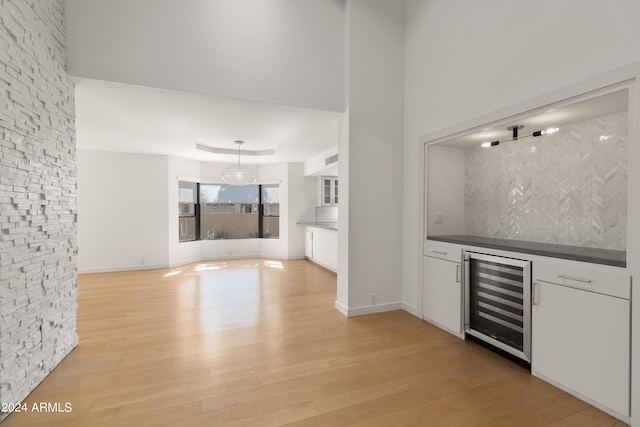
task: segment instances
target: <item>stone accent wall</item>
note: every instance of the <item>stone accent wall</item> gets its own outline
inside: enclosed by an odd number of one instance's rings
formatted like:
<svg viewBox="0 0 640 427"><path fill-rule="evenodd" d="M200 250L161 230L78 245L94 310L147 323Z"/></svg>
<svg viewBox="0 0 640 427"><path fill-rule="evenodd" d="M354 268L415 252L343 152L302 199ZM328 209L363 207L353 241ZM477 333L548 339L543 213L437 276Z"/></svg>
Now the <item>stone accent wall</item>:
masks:
<svg viewBox="0 0 640 427"><path fill-rule="evenodd" d="M76 319L77 308L76 237L76 165L73 84L66 74L65 37L63 0L0 0L0 358L0 402L20 402L42 381L77 344Z"/></svg>

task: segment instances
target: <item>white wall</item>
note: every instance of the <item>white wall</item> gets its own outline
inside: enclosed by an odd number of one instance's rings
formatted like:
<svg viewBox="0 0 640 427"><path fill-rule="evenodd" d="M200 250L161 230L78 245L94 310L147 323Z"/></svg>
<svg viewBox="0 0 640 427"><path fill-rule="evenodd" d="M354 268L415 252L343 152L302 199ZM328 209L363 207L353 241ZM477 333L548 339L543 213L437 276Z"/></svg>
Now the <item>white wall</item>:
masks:
<svg viewBox="0 0 640 427"><path fill-rule="evenodd" d="M334 176L338 175L338 162L327 165L326 160L327 158L338 154L338 146L328 150L304 162L304 175L307 176L311 175L318 176L326 175L329 176Z"/></svg>
<svg viewBox="0 0 640 427"><path fill-rule="evenodd" d="M303 176L303 164L285 164L264 165L257 167L260 183L280 183L280 239L207 240L180 243L178 231L178 182L180 178L218 182L226 164L210 163L157 155L79 151L77 160L78 174L78 239L79 243L78 266L81 273L104 271L171 267L204 260L233 258L262 257L287 259L304 257L304 227L296 224L300 220L309 220L315 213L315 178Z"/></svg>
<svg viewBox="0 0 640 427"><path fill-rule="evenodd" d="M167 225L169 219L167 190L168 160L166 156L101 152L78 151L77 159L78 181L78 272L109 271L149 268L167 266L169 262L169 231Z"/></svg>
<svg viewBox="0 0 640 427"><path fill-rule="evenodd" d="M630 104L632 108L630 112L630 122L636 125L630 128L629 163L630 167L629 176L629 205L630 209L628 213L628 238L627 255L632 272L632 284L637 287L640 274L640 223L638 212L640 212L640 167L640 147L638 143L640 139L640 63L637 63L636 81L635 86L630 92ZM631 404L632 426L640 426L640 304L640 300L637 296L637 291L633 289L632 308L632 320L631 331L632 335L631 362L631 393L632 399Z"/></svg>
<svg viewBox="0 0 640 427"><path fill-rule="evenodd" d="M347 2L348 30L348 90L349 116L348 157L348 200L341 196L341 210L347 200L349 220L348 229L348 284L339 279L339 286L348 286L348 292L338 291L339 299L348 294L348 299L337 302L343 312L357 314L401 308L402 296L400 282L402 274L402 218L401 214L402 196L403 108L403 8L396 2L384 0L355 0ZM345 158L340 158L341 189L345 188L342 171ZM339 261L339 276L343 274L341 267L345 264ZM345 212L341 211L338 219L343 218ZM344 153L340 145L340 156Z"/></svg>
<svg viewBox="0 0 640 427"><path fill-rule="evenodd" d="M177 219L179 214L178 197L178 190L179 178L187 179L192 178L196 181L200 176L200 162L197 161L173 157L168 157L167 189L168 233L169 258L170 266L182 265L188 263L200 261L202 258L202 247L201 242L197 241L179 243L179 227Z"/></svg>
<svg viewBox="0 0 640 427"><path fill-rule="evenodd" d="M638 60L640 53L640 2L629 0L612 2L568 0L562 1L515 2L507 0L492 0L481 2L466 0L453 3L445 0L407 0L405 14L405 111L403 273L403 300L407 307L418 307L418 282L421 272L420 253L422 246L420 231L422 225L421 192L422 161L420 136L517 103Z"/></svg>
<svg viewBox="0 0 640 427"><path fill-rule="evenodd" d="M344 111L344 0L318 0L301 2L297 0L183 0L179 1L169 0L66 0L68 73L73 76L252 100L307 107L340 112Z"/></svg>
<svg viewBox="0 0 640 427"><path fill-rule="evenodd" d="M453 3L445 0L406 0L405 56L405 122L404 181L403 296L405 307L418 307L421 271L421 230L422 176L421 135L435 135L456 128L461 131L460 124L477 122L476 117L493 116L495 120L533 108L542 106L536 99L552 99L547 93L574 92L565 88L592 77L610 83L612 79L598 77L640 59L640 2L633 0L610 2L587 0L516 2L505 0L492 0L481 2L466 0ZM640 357L639 316L633 316L632 385L632 425L640 426ZM629 227L632 244L629 254L633 276L640 274L640 228L636 221ZM640 184L640 175L630 168L631 206L640 210L640 203L635 195ZM630 157L635 164L640 162L637 135L630 134ZM635 107L635 121L639 121L640 89L637 83L630 96ZM637 312L640 306L634 298L633 311Z"/></svg>
<svg viewBox="0 0 640 427"><path fill-rule="evenodd" d="M232 239L228 240L204 240L200 241L201 247L202 260L230 259L235 258L252 258L261 256L260 249L260 243L259 239Z"/></svg>
<svg viewBox="0 0 640 427"><path fill-rule="evenodd" d="M337 268L338 272L337 279L337 292L335 306L346 315L348 314L349 300L349 237L350 213L349 202L350 198L349 189L349 158L349 110L347 110L344 115L340 123L338 136L340 157L339 166L340 202L338 220L338 257Z"/></svg>
<svg viewBox="0 0 640 427"><path fill-rule="evenodd" d="M427 231L429 235L465 234L465 149L440 146L432 146L427 149L426 156L427 167L426 180L429 184L427 202L427 213L426 217ZM441 224L436 223L438 213L443 215L443 220Z"/></svg>
<svg viewBox="0 0 640 427"><path fill-rule="evenodd" d="M288 217L286 229L288 229L288 259L305 258L304 251L305 227L301 225L297 225L298 222L313 222L315 219L316 197L317 188L316 183L317 178L304 176L304 165L299 163L294 164L289 164L288 171L288 207L287 211Z"/></svg>

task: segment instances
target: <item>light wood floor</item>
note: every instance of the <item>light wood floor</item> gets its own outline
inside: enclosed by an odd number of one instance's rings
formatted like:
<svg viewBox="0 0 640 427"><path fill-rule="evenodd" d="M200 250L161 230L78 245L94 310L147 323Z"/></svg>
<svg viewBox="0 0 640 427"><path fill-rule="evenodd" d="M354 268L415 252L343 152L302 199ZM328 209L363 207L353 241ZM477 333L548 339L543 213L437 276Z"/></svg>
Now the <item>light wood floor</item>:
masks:
<svg viewBox="0 0 640 427"><path fill-rule="evenodd" d="M530 375L525 369L473 343L460 340L402 311L347 318L335 310L336 276L307 261L234 260L192 264L179 269L80 275L78 325L80 344L28 398L27 406L40 402L72 403L71 413L13 413L1 426L151 426L274 425L327 426L351 425L368 426L599 426L624 425L615 419Z"/></svg>

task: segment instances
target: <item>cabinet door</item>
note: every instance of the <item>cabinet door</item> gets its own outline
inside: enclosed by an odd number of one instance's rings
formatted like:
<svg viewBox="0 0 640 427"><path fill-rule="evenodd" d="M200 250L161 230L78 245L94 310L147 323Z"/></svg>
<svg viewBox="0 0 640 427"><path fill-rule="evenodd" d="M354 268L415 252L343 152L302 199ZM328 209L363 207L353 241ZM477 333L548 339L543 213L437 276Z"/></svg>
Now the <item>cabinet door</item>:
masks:
<svg viewBox="0 0 640 427"><path fill-rule="evenodd" d="M321 177L321 187L322 201L322 205L338 205L338 178L334 177Z"/></svg>
<svg viewBox="0 0 640 427"><path fill-rule="evenodd" d="M462 304L461 279L460 263L429 257L424 257L423 272L423 318L433 322L440 326L457 335L461 335L462 331Z"/></svg>
<svg viewBox="0 0 640 427"><path fill-rule="evenodd" d="M315 229L313 233L313 247L312 251L313 255L313 260L317 263L333 271L337 271L337 259L338 261L337 250L338 246L337 239L337 233L336 231L321 229Z"/></svg>
<svg viewBox="0 0 640 427"><path fill-rule="evenodd" d="M629 416L630 336L630 301L619 298L559 285L535 281L534 288L532 315L532 372L576 392L625 416Z"/></svg>
<svg viewBox="0 0 640 427"><path fill-rule="evenodd" d="M332 194L333 205L338 205L338 180L337 178L333 180L333 185L332 190L333 188Z"/></svg>
<svg viewBox="0 0 640 427"><path fill-rule="evenodd" d="M307 258L312 259L313 257L313 232L309 230L305 230L305 249L304 253Z"/></svg>

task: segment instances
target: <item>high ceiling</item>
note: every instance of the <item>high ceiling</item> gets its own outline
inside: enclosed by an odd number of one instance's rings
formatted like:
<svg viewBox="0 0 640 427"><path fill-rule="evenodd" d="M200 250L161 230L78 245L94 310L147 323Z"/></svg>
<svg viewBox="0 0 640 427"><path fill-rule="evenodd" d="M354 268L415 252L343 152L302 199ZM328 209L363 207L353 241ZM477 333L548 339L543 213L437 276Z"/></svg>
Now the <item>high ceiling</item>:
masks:
<svg viewBox="0 0 640 427"><path fill-rule="evenodd" d="M234 161L229 155L216 155L195 149L196 142L221 148L235 148L234 140L243 139L247 150L276 149L275 156L254 157L248 162L271 163L286 161L303 161L337 146L337 126L345 105L344 53L345 41L344 18L345 0L316 0L309 2L294 0L186 0L178 2L173 0L65 0L68 71L76 83L77 140L79 149L153 153L224 162Z"/></svg>
<svg viewBox="0 0 640 427"><path fill-rule="evenodd" d="M242 162L251 163L303 162L336 146L341 113L257 102L87 79L76 79L76 111L77 145L79 149L88 150L161 154L206 161L228 163L238 160L235 154L216 154L196 149L196 143L218 148L237 149L236 140L244 140L242 150L275 150L275 154L266 156L242 156Z"/></svg>

